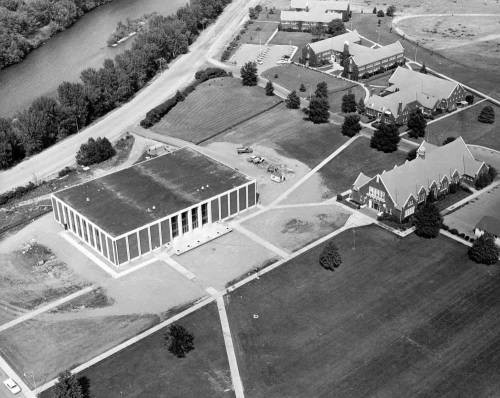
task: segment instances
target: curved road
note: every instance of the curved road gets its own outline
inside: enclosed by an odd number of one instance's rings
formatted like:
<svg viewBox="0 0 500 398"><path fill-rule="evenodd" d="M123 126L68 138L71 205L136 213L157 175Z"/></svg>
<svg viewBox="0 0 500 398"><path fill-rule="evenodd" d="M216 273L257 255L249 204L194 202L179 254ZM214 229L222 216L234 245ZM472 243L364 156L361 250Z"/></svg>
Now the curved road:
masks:
<svg viewBox="0 0 500 398"><path fill-rule="evenodd" d="M177 58L169 65L169 69L163 72L138 93L127 103L92 124L79 133L64 140L8 170L0 172L0 193L32 181L43 179L57 172L66 166L74 163L76 153L81 144L85 142L91 137L105 136L114 141L128 128L138 123L144 116L146 112L171 96L180 88L188 84L193 78L195 72L199 69L213 56L223 48L237 30L239 26L248 16L248 8L259 0L234 0L219 17L216 22L207 28L190 47L190 52Z"/></svg>

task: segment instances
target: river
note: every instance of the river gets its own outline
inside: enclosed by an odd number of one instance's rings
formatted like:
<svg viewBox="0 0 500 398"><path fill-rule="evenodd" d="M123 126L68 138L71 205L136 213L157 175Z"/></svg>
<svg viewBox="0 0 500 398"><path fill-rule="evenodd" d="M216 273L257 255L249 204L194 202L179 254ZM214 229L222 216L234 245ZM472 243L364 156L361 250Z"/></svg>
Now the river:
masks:
<svg viewBox="0 0 500 398"><path fill-rule="evenodd" d="M116 0L97 8L85 15L71 27L64 31L56 34L43 45L29 54L21 63L11 66L0 71L0 116L11 116L17 111L28 107L32 100L38 96L54 94L57 87L62 81L77 81L81 71L89 67L100 67L106 58L113 58L118 53L130 46L130 40L115 48L107 47L106 41L121 19L124 23L126 18L137 18L146 13L156 12L166 15L173 13L181 6L187 3L187 0Z"/></svg>

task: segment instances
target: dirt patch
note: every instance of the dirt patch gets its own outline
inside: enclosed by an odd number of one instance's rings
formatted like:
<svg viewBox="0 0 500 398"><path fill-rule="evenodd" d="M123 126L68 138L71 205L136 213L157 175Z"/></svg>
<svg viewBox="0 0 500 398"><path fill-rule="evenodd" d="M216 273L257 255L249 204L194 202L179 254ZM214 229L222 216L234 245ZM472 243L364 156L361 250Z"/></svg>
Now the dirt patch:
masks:
<svg viewBox="0 0 500 398"><path fill-rule="evenodd" d="M281 231L281 233L288 234L298 234L310 232L314 227L314 226L311 222L307 222L299 219L294 218L286 222L286 223Z"/></svg>
<svg viewBox="0 0 500 398"><path fill-rule="evenodd" d="M93 290L89 293L83 295L63 305L58 307L49 313L75 312L81 311L87 309L93 309L106 307L110 306L114 304L114 299L108 296L103 288L99 287L99 288Z"/></svg>

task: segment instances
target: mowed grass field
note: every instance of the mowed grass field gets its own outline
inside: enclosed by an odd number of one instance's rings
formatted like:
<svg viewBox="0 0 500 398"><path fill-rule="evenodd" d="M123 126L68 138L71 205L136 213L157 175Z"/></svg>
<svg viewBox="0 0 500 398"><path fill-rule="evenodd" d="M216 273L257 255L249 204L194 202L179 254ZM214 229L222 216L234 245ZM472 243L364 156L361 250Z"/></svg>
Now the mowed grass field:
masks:
<svg viewBox="0 0 500 398"><path fill-rule="evenodd" d="M168 352L164 338L167 328L159 331L78 374L79 378L83 378L89 385L89 396L97 398L115 398L127 397L156 398L160 397L177 398L221 397L234 397L231 380L217 308L215 304L211 304L178 321L194 336L194 350L188 353L185 358L178 358ZM53 398L52 390L48 390L42 394L42 398Z"/></svg>
<svg viewBox="0 0 500 398"><path fill-rule="evenodd" d="M357 102L361 98L365 99L365 91L361 86L327 75L323 73L292 64L284 64L267 70L263 73L263 77L272 81L290 90L296 90L298 95L305 98L314 93L318 83L322 82L326 82L328 86L330 110L332 112L341 112L342 96L350 91L355 95ZM305 92L299 91L302 83L306 88Z"/></svg>
<svg viewBox="0 0 500 398"><path fill-rule="evenodd" d="M372 177L384 170L390 170L396 165L402 164L406 159L406 153L400 150L390 153L385 153L371 148L369 139L365 137L359 137L345 149L333 159L319 170L325 184L330 191L329 198L336 194L349 190L360 172Z"/></svg>
<svg viewBox="0 0 500 398"><path fill-rule="evenodd" d="M257 87L250 87L242 86L241 80L228 77L209 80L201 84L183 101L179 103L157 124L152 128L154 132L179 138L196 143L202 141L271 107L279 103L281 99L276 96L266 96L264 89Z"/></svg>
<svg viewBox="0 0 500 398"><path fill-rule="evenodd" d="M340 133L340 126L329 124L315 124L304 119L304 115L301 111L287 109L284 103L259 115L227 132L214 138L215 141L223 141L248 145L258 144L271 146L285 156L299 160L312 168L333 152L348 139Z"/></svg>
<svg viewBox="0 0 500 398"><path fill-rule="evenodd" d="M334 272L324 270L317 264L321 246L305 253L255 281L232 292L228 299L228 314L246 396L254 398L333 397L337 398L378 397L424 397L428 398L495 397L500 389L500 316L499 268L479 265L468 261L465 247L445 237L425 241L412 234L403 240L378 227L369 226L342 233L334 238L343 259L342 265Z"/></svg>
<svg viewBox="0 0 500 398"><path fill-rule="evenodd" d="M256 21L249 25L247 30L241 37L241 43L256 44L264 44L271 36L273 32L277 29L279 24L277 22L275 23L263 21Z"/></svg>
<svg viewBox="0 0 500 398"><path fill-rule="evenodd" d="M500 151L500 123L498 118L500 117L500 107L488 101L484 101L464 110L428 125L426 130L427 132L427 140L432 143L440 146L446 138L451 136L455 137L462 136L466 143L479 145ZM484 123L478 122L478 117L482 109L487 105L492 106L495 112L496 118L493 124Z"/></svg>

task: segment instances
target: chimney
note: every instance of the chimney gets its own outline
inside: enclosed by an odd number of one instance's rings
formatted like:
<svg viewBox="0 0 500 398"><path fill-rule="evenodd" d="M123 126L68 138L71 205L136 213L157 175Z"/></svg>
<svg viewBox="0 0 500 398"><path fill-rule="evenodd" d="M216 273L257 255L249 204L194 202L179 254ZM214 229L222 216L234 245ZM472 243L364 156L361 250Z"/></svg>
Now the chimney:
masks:
<svg viewBox="0 0 500 398"><path fill-rule="evenodd" d="M350 42L346 41L344 43L344 53L349 53L349 43Z"/></svg>
<svg viewBox="0 0 500 398"><path fill-rule="evenodd" d="M418 148L417 153L417 158L425 159L425 147L422 145Z"/></svg>
<svg viewBox="0 0 500 398"><path fill-rule="evenodd" d="M402 102L399 102L398 105L398 109L396 117L398 117L402 114L403 110L403 106Z"/></svg>

